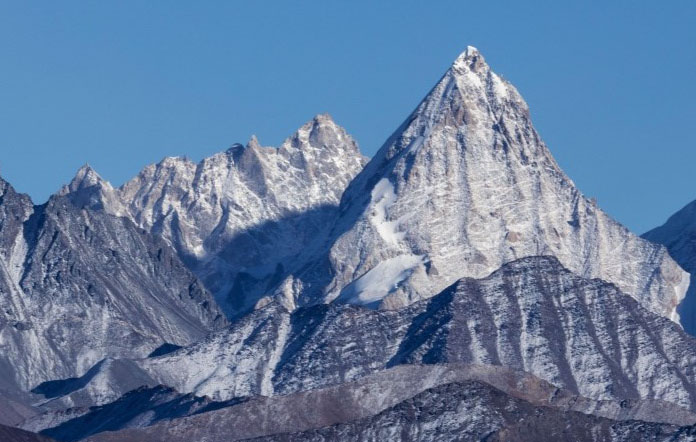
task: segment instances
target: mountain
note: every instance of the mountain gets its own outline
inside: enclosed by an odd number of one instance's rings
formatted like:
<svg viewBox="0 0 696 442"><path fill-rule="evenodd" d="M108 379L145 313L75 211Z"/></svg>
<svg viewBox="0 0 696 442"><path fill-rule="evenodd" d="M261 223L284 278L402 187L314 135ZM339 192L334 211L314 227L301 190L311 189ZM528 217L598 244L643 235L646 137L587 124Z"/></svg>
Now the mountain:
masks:
<svg viewBox="0 0 696 442"><path fill-rule="evenodd" d="M260 297L285 277L293 259L306 245L322 235L336 215L337 206L344 189L367 161L360 153L357 143L326 114L317 116L304 125L278 148L261 147L255 137L244 147L238 144L197 164L182 158L167 158L158 164L149 166L119 189L117 199L110 210L117 212L123 210L121 202L135 223L171 243L181 257L213 293L219 304L230 317L237 317L253 308Z"/></svg>
<svg viewBox="0 0 696 442"><path fill-rule="evenodd" d="M535 406L523 400L508 396L488 385L478 382L464 382L444 385L428 390L375 416L298 433L279 434L253 439L257 441L330 441L374 440L459 441L464 440L553 442L559 440L590 441L690 441L696 434L696 427L679 428L660 424L631 421L618 422L576 412L565 412L545 407Z"/></svg>
<svg viewBox="0 0 696 442"><path fill-rule="evenodd" d="M670 217L665 224L642 235L646 239L665 246L671 255L683 269L693 275L696 271L696 201L690 203ZM696 336L696 284L691 283L689 287L686 296L677 308L683 328L689 333Z"/></svg>
<svg viewBox="0 0 696 442"><path fill-rule="evenodd" d="M638 401L593 401L555 387L531 375L496 366L450 364L446 365L406 365L378 372L358 380L320 389L280 396L251 398L242 402L169 420L161 420L153 425L97 434L89 441L189 441L193 440L226 441L258 438L308 440L318 436L331 440L392 440L403 430L393 431L394 427L419 427L424 434L429 427L440 431L439 440L447 437L461 439L464 434L451 428L452 414L459 406L463 415L457 417L457 422L465 422L468 427L489 428L485 431L518 429L511 420L502 425L513 404L534 410L537 418L524 414L537 428L550 415L545 427L552 434L570 426L583 437L583 427L591 428L595 425L629 428L639 426L658 430L666 434L675 434L680 426L687 430L696 420L696 416L669 404ZM374 430L392 432L376 436L359 436L355 434ZM408 440L424 440L420 434L398 438ZM92 428L102 426L101 420L84 419L92 424ZM404 407L409 407L409 413L394 413ZM593 440L586 438L574 438L571 440ZM45 434L56 434L52 429Z"/></svg>
<svg viewBox="0 0 696 442"><path fill-rule="evenodd" d="M685 293L690 278L669 256L664 248L639 238L599 209L594 201L584 197L557 165L532 125L528 107L515 88L492 71L476 48L469 47L451 66L443 77L347 188L341 200L340 213L323 250L308 248L304 259L298 259L292 274L276 290L287 306L336 301L395 309L434 295L462 277L482 278L507 262L527 256L552 255L576 275L610 281L654 313L679 321L675 308Z"/></svg>
<svg viewBox="0 0 696 442"><path fill-rule="evenodd" d="M696 434L696 427L679 428L667 425L632 421L619 422L575 412L560 411L552 408L536 406L526 401L507 395L485 383L470 381L442 385L425 391L375 416L302 432L271 435L253 439L257 441L335 441L380 440L445 441L479 440L507 442L518 441L552 442L560 440L577 441L690 441Z"/></svg>
<svg viewBox="0 0 696 442"><path fill-rule="evenodd" d="M565 269L553 257L528 257L509 263L484 279L463 278L436 296L397 310L375 310L362 306L338 303L305 307L290 312L277 303L269 304L193 345L165 355L136 361L139 368L158 383L170 386L180 392L222 400L261 395L282 395L340 384L362 378L380 370L401 365L458 363L498 365L529 373L568 391L596 400L662 400L696 412L696 342L676 324L646 309L631 297L621 293L615 285L598 280L580 277Z"/></svg>
<svg viewBox="0 0 696 442"><path fill-rule="evenodd" d="M72 182L42 205L34 206L28 197L17 193L7 182L0 180L0 388L28 390L45 381L81 376L91 367L107 357L143 357L164 343L183 345L193 343L211 331L227 324L224 317L209 294L168 245L135 226L129 219L112 215L99 208L109 203L104 197L113 190L87 166L80 170Z"/></svg>
<svg viewBox="0 0 696 442"><path fill-rule="evenodd" d="M227 440L259 437L263 440L353 440L357 439L618 440L689 440L696 431L696 341L680 327L677 309L690 279L663 247L636 236L605 214L564 175L532 126L527 106L513 86L491 71L479 52L469 46L368 164L351 137L325 114L315 117L277 148L262 147L256 139L195 163L182 158L167 158L115 189L88 166L45 204L38 207L0 180L0 394L13 389L28 402L2 410L13 423L66 440Z"/></svg>

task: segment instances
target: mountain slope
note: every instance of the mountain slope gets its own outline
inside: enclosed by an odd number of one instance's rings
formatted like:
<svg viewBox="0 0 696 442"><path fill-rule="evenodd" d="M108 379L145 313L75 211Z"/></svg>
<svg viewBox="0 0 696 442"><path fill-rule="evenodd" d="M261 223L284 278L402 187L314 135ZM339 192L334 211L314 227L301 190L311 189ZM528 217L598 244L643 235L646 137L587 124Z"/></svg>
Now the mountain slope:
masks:
<svg viewBox="0 0 696 442"><path fill-rule="evenodd" d="M44 436L40 435L16 428L3 425L0 424L0 440L11 442L55 442L54 439Z"/></svg>
<svg viewBox="0 0 696 442"><path fill-rule="evenodd" d="M666 401L696 411L696 342L675 323L649 311L611 284L574 275L552 257L529 257L507 264L486 278L479 280L464 278L429 300L420 301L400 310L374 310L347 304L318 305L289 312L277 304L268 305L197 344L166 355L140 361L139 365L157 381L183 392L190 392L220 400L242 396L287 394L352 381L384 368L406 364L462 363L499 365L530 373L558 386L592 399L653 399Z"/></svg>
<svg viewBox="0 0 696 442"><path fill-rule="evenodd" d="M92 407L87 410L66 410L66 414L74 413L78 416L60 422L52 428L44 430L41 434L62 441L77 441L101 432L149 426L164 420L168 421L179 417L192 415L224 407L228 407L240 402L240 400L231 401L220 403L211 401L207 398L180 394L170 388L160 385L152 388L142 387L127 393L117 400L105 405Z"/></svg>
<svg viewBox="0 0 696 442"><path fill-rule="evenodd" d="M138 225L162 237L173 245L182 258L214 294L222 308L233 318L253 308L261 296L285 277L294 257L317 236L321 236L336 214L336 209L342 193L349 182L362 168L366 160L360 153L356 142L327 115L318 115L299 129L278 148L261 147L254 137L246 147L235 145L225 152L214 155L196 164L181 158L167 158L160 163L146 168L135 178L118 190L118 197ZM116 202L112 211L122 210Z"/></svg>
<svg viewBox="0 0 696 442"><path fill-rule="evenodd" d="M669 218L665 224L642 235L646 239L665 246L672 257L684 269L692 275L696 273L696 200L684 207ZM680 320L685 330L692 335L696 335L696 284L691 283L685 297L677 309L680 316Z"/></svg>
<svg viewBox="0 0 696 442"><path fill-rule="evenodd" d="M677 428L673 426L635 421L616 421L571 411L560 411L553 408L538 406L506 394L487 384L475 381L468 381L441 385L425 391L375 416L303 432L278 434L252 439L256 441L335 441L378 440L457 441L465 440L554 442L560 440L589 442L628 441L690 441L696 434L696 427Z"/></svg>
<svg viewBox="0 0 696 442"><path fill-rule="evenodd" d="M183 345L192 343L214 329L225 324L225 319L208 293L168 246L152 237L125 218L114 216L98 208L105 205L100 195L108 195L111 189L88 167L81 169L73 182L42 206L33 206L27 196L17 194L6 182L0 180L0 303L0 386L28 390L45 381L79 376L105 357L142 357L165 342Z"/></svg>
<svg viewBox="0 0 696 442"><path fill-rule="evenodd" d="M554 408L554 412L579 412L618 421L639 420L685 426L695 423L696 416L670 404L638 401L593 401L559 389L529 374L494 366L448 364L444 365L405 365L378 372L355 381L320 389L280 396L250 398L240 403L164 422L94 436L91 440L147 440L151 441L210 440L244 440L250 438L315 430L323 433L325 427L371 418L431 390L454 384L463 385L473 382L497 390L511 400L520 400L535 406ZM101 427L102 420L85 416L84 421L91 422L92 427ZM445 401L453 401L457 392L448 391L440 397ZM49 430L44 433L57 436L56 432ZM108 423L113 418L102 416Z"/></svg>
<svg viewBox="0 0 696 442"><path fill-rule="evenodd" d="M532 125L527 106L514 87L493 72L476 49L470 47L456 61L427 96L348 187L341 201L340 211L322 258L316 259L314 249L295 267L294 277L285 281L279 291L288 306L335 300L366 305L396 308L435 295L461 277L483 277L507 262L527 256L554 255L573 273L612 282L651 311L678 321L675 308L684 295L689 278L668 255L664 249L639 238L601 211L594 202L584 197L559 168Z"/></svg>
<svg viewBox="0 0 696 442"><path fill-rule="evenodd" d="M646 440L673 440L693 434L693 413L686 419L666 423L654 417L663 414L659 404L635 402L596 402L560 390L528 374L516 372L501 367L448 365L428 366L411 365L398 367L338 386L270 398L253 398L239 404L141 428L135 428L97 434L89 441L180 441L205 440L210 442L241 440L429 440L428 432L436 432L438 440L567 440L610 440L612 436L620 440L635 440L642 430ZM685 413L672 407L673 416ZM478 438L471 431L479 433Z"/></svg>

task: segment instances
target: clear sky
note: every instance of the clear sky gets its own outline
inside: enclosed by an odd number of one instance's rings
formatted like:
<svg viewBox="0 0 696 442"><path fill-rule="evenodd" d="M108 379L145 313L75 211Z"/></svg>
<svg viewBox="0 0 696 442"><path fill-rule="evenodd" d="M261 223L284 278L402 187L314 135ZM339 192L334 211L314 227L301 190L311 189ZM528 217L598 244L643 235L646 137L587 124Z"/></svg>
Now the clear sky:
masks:
<svg viewBox="0 0 696 442"><path fill-rule="evenodd" d="M639 234L661 222L696 196L696 1L474 1L186 1L0 1L0 174L40 204L86 162L117 186L148 164L176 154L199 159L257 134L263 145L277 145L314 114L328 112L357 139L364 153L372 155L469 43L479 48L493 69L515 84L529 104L536 127L562 167L586 195L596 197L601 207Z"/></svg>

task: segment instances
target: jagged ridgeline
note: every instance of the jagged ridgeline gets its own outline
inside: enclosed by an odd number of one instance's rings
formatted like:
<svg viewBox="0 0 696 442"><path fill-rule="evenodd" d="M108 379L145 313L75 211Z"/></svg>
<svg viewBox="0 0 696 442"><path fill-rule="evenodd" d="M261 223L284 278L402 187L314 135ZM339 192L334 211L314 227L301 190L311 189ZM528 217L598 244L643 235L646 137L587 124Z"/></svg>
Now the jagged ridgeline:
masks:
<svg viewBox="0 0 696 442"><path fill-rule="evenodd" d="M634 235L582 195L556 163L532 125L528 107L515 88L491 70L478 50L469 46L368 163L349 134L326 114L313 118L277 148L262 147L256 138L198 162L168 157L116 189L87 166L45 205L38 206L0 181L1 383L8 404L0 408L0 421L65 441L222 441L261 438L265 440L559 440L694 440L696 418L696 342L680 328L678 310L690 280L664 247Z"/></svg>

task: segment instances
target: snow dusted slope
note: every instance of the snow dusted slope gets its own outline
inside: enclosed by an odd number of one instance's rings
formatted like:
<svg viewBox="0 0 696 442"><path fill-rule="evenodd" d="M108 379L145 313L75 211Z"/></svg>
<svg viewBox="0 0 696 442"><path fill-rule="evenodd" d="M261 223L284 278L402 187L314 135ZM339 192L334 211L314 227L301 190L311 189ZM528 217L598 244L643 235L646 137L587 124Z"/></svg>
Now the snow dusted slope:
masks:
<svg viewBox="0 0 696 442"><path fill-rule="evenodd" d="M366 160L360 153L356 142L327 115L319 115L303 126L278 148L261 147L254 137L246 147L236 145L197 164L181 158L167 158L158 164L147 167L135 178L119 189L120 198L137 224L163 237L174 246L184 260L204 282L227 313L234 317L253 308L258 299L285 277L293 257L316 237L320 236L336 215L336 209L342 193L349 182L362 168Z"/></svg>
<svg viewBox="0 0 696 442"><path fill-rule="evenodd" d="M45 381L79 376L106 357L143 357L165 342L183 345L190 344L226 322L211 296L181 262L168 245L153 238L126 218L114 216L99 208L110 204L106 199L114 190L88 167L80 169L74 181L42 206L33 206L27 196L18 194L4 180L0 183L0 387L28 390Z"/></svg>
<svg viewBox="0 0 696 442"><path fill-rule="evenodd" d="M665 246L671 255L679 264L683 268L692 275L696 273L696 201L690 203L670 217L665 224L644 234L643 238ZM692 283L689 287L686 296L677 308L680 317L680 321L687 332L696 336L696 284Z"/></svg>
<svg viewBox="0 0 696 442"><path fill-rule="evenodd" d="M553 255L574 273L611 282L652 311L678 321L675 308L683 296L690 278L668 255L665 249L639 238L604 213L592 200L586 199L559 168L532 125L527 105L513 86L491 71L479 52L470 46L454 63L428 95L349 186L341 200L341 217L336 223L325 259L306 258L314 263L310 270L298 268L293 279L288 279L280 290L289 306L332 300L394 308L434 295L461 277L483 277L507 262L526 256Z"/></svg>
<svg viewBox="0 0 696 442"><path fill-rule="evenodd" d="M360 306L336 303L300 308L291 313L274 303L256 311L222 331L215 333L199 343L166 355L141 361L139 365L157 381L181 391L223 400L240 396L286 394L339 384L361 378L382 369L398 365L456 363L500 365L529 373L588 398L606 400L659 399L696 411L696 341L673 322L646 309L634 299L620 292L615 285L574 275L552 257L528 257L507 264L485 279L462 279L433 298L420 301L399 310L373 310Z"/></svg>

